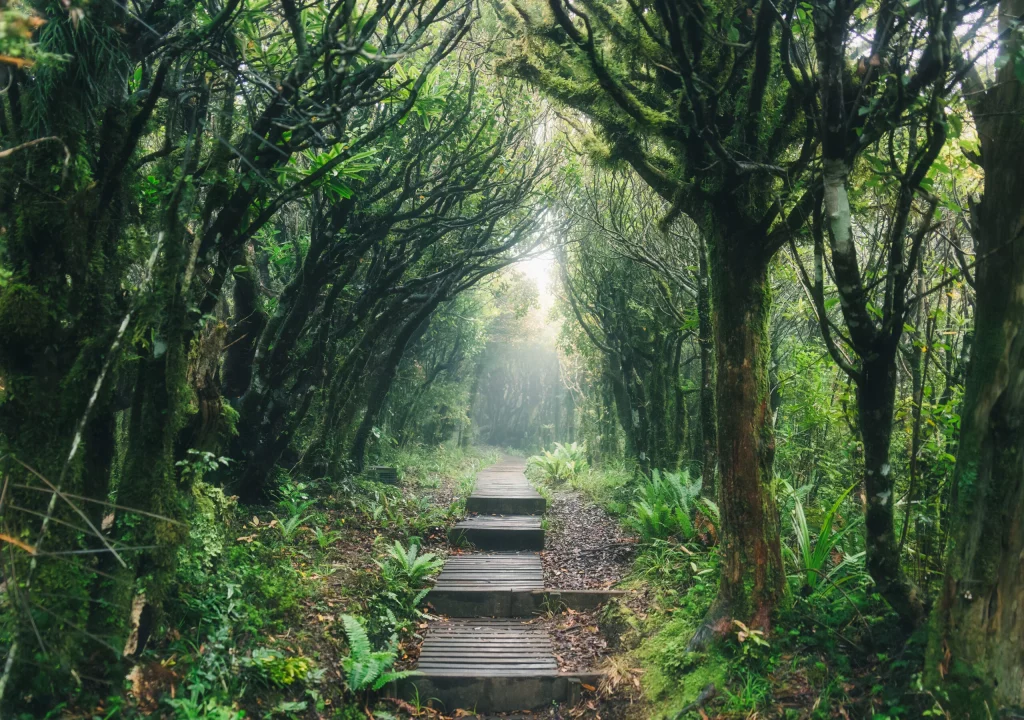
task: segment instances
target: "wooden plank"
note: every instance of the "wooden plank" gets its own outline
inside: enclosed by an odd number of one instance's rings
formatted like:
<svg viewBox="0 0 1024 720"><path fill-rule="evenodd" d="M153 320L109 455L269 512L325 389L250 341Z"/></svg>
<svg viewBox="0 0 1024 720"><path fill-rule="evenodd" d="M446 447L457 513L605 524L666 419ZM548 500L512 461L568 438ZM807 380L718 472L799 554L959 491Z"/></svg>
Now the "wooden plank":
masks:
<svg viewBox="0 0 1024 720"><path fill-rule="evenodd" d="M536 516L477 516L463 520L454 526L458 529L503 529L536 530L541 529L541 518Z"/></svg>
<svg viewBox="0 0 1024 720"><path fill-rule="evenodd" d="M543 571L539 555L535 553L524 554L514 553L474 553L469 555L453 556L447 560L434 586L434 590L443 591L463 590L470 591L485 589L518 590L526 590L543 589Z"/></svg>
<svg viewBox="0 0 1024 720"><path fill-rule="evenodd" d="M426 633L416 667L422 674L410 681L431 697L437 696L450 706L476 707L481 704L503 710L546 706L566 695L565 680L560 676L550 637L545 628L507 617L474 617L431 622ZM514 606L535 604L522 602L543 589L543 569L537 552L477 552L448 558L432 590L434 600L462 614L472 614L475 609L508 616ZM479 508L483 512L515 512L524 514L485 514L472 516L455 525L450 535L454 542L463 537L479 547L508 550L543 548L542 514L546 503L525 477L524 462L510 459L479 474L467 509Z"/></svg>
<svg viewBox="0 0 1024 720"><path fill-rule="evenodd" d="M465 673L468 677L526 675L538 672L557 672L557 662L554 657L550 638L544 629L514 620L474 619L451 620L433 624L428 630L422 647L417 669L428 675L436 673L444 674Z"/></svg>

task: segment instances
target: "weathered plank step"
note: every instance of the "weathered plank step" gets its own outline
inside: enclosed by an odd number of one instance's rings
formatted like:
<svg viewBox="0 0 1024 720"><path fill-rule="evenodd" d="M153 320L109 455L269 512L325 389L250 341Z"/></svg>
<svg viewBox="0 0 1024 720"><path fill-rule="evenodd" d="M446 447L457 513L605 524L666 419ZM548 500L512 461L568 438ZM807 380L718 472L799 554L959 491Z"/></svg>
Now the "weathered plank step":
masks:
<svg viewBox="0 0 1024 720"><path fill-rule="evenodd" d="M435 612L452 617L527 617L533 614L533 602L515 603L517 599L530 598L530 592L543 589L543 570L538 553L474 553L452 556L446 562L433 588L426 599Z"/></svg>
<svg viewBox="0 0 1024 720"><path fill-rule="evenodd" d="M499 620L484 618L470 619L441 621L431 626L425 637L417 669L428 674L432 672L451 673L467 670L480 674L497 675L532 670L558 671L550 638L544 628L513 620Z"/></svg>
<svg viewBox="0 0 1024 720"><path fill-rule="evenodd" d="M544 533L540 517L547 503L525 478L523 460L508 458L478 475L474 492L467 502L467 511L478 513L455 525L448 535L452 544L470 543L481 551L449 557L427 599L437 612L449 615L448 619L430 624L416 665L419 674L399 682L393 689L400 696L444 708L449 714L460 708L484 713L527 711L561 702L577 702L585 684L596 685L599 675L560 673L547 629L510 618L532 616L552 602L569 606L594 607L611 593L574 592L573 596L543 589L543 571L538 554L520 551L544 549Z"/></svg>
<svg viewBox="0 0 1024 720"><path fill-rule="evenodd" d="M504 553L474 553L452 556L447 559L434 586L434 590L461 589L489 590L494 588L524 590L538 589L543 587L543 571L539 554L506 552Z"/></svg>
<svg viewBox="0 0 1024 720"><path fill-rule="evenodd" d="M525 515L536 515L543 514L546 508L546 501L531 485L520 468L512 470L497 472L488 470L478 474L474 490L467 500L466 506L467 512L490 514Z"/></svg>
<svg viewBox="0 0 1024 720"><path fill-rule="evenodd" d="M527 495L513 496L508 495L496 496L480 495L475 493L466 500L466 511L472 513L518 515L543 515L546 509L546 499L539 495L531 496Z"/></svg>
<svg viewBox="0 0 1024 720"><path fill-rule="evenodd" d="M532 552L476 552L451 556L446 562L426 600L438 614L456 618L484 617L507 618L526 618L563 607L579 611L591 610L612 598L624 595L622 591L600 590L567 590L545 589L540 555Z"/></svg>
<svg viewBox="0 0 1024 720"><path fill-rule="evenodd" d="M481 550L542 550L544 546L544 535L540 517L520 515L498 516L482 515L470 517L456 524L449 532L449 541L456 545L468 543Z"/></svg>
<svg viewBox="0 0 1024 720"><path fill-rule="evenodd" d="M544 613L570 609L576 611L586 611L594 609L610 599L625 596L625 592L608 590L569 590L547 589L521 590L498 588L487 589L450 587L443 589L432 589L425 599L436 613L453 618L491 617L496 618L531 618Z"/></svg>
<svg viewBox="0 0 1024 720"><path fill-rule="evenodd" d="M549 636L543 628L512 620L468 619L433 623L426 634L417 668L420 674L400 682L398 693L407 698L417 697L435 707L439 705L450 713L459 708L485 712L505 712L546 707L552 703L573 699L581 684L579 677L559 673ZM588 682L596 682L592 676L584 676Z"/></svg>

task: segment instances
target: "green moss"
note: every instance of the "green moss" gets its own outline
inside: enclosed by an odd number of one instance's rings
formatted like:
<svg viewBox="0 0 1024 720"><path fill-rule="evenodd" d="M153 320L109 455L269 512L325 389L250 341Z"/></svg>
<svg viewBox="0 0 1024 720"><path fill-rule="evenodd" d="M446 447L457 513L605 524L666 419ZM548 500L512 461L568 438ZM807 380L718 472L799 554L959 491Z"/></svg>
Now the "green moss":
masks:
<svg viewBox="0 0 1024 720"><path fill-rule="evenodd" d="M724 687L728 676L728 661L719 654L687 653L686 647L698 624L691 618L680 618L667 623L661 631L644 642L639 651L640 660L644 666L643 687L644 694L656 710L652 718L674 718L683 708L692 703L707 685L713 683L720 689Z"/></svg>
<svg viewBox="0 0 1024 720"><path fill-rule="evenodd" d="M993 717L997 707L989 674L979 667L954 660L941 686L936 692L944 700L939 703L950 717L968 719Z"/></svg>
<svg viewBox="0 0 1024 720"><path fill-rule="evenodd" d="M235 409L225 402L221 409L221 419L223 431L226 437L238 437L238 430L237 426L240 415Z"/></svg>
<svg viewBox="0 0 1024 720"><path fill-rule="evenodd" d="M34 288L23 284L10 284L0 294L0 337L4 337L4 345L16 345L24 349L24 344L29 343L32 347L48 338L47 329L53 325L53 317L48 300Z"/></svg>

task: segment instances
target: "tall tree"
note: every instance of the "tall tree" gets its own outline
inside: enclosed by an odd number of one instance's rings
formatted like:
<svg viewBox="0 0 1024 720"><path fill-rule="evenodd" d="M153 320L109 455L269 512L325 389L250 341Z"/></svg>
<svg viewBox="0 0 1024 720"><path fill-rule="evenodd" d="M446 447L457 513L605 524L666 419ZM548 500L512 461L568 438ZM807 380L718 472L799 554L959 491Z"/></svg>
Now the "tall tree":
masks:
<svg viewBox="0 0 1024 720"><path fill-rule="evenodd" d="M960 717L981 718L993 716L1000 707L1024 708L1024 573L1020 562L1024 554L1024 203L1024 42L1024 1L1003 0L999 7L999 59L995 76L986 85L971 59L960 58L965 96L976 123L984 181L983 197L972 206L971 217L976 253L975 284L977 293L974 340L972 344L962 414L962 428L955 472L955 512L943 591L936 606L926 671L954 700Z"/></svg>
<svg viewBox="0 0 1024 720"><path fill-rule="evenodd" d="M692 645L701 646L734 617L766 628L784 589L778 515L771 481L774 440L768 393L769 264L775 254L803 224L820 191L804 181L816 145L806 108L813 88L793 74L789 23L796 3L744 2L733 5L684 2L571 2L551 0L546 8L514 2L505 16L528 36L504 67L531 80L556 99L587 116L601 135L598 152L629 164L674 210L690 216L707 241L715 337L716 391L723 568L718 595Z"/></svg>
<svg viewBox="0 0 1024 720"><path fill-rule="evenodd" d="M670 208L631 171L605 172L593 168L585 184L564 200L564 213L572 217L567 244L560 256L565 294L574 319L590 341L604 356L603 373L611 388L614 404L626 441L626 451L645 473L652 468L675 468L679 464L686 426L685 397L697 388L684 386L682 370L686 354L699 361L708 360L705 353L689 352L698 336L697 299L700 293L697 269L700 244L690 223L681 217L664 228L660 222ZM711 477L708 488L713 488L714 455L696 458ZM714 409L705 407L702 398L701 415ZM702 361L701 381L707 367Z"/></svg>
<svg viewBox="0 0 1024 720"><path fill-rule="evenodd" d="M902 3L882 1L873 17L862 20L864 4L856 0L814 6L813 37L819 80L817 127L822 149L823 217L816 212L812 230L815 246L813 279L802 273L813 298L826 344L832 357L856 384L860 433L864 448L864 494L867 566L881 593L909 627L923 619L923 601L901 570L894 521L894 478L890 454L897 380L896 367L901 338L919 299L913 296L921 249L938 203L933 197L920 200L918 227L911 229L915 200L947 139L945 104L953 34L966 8L932 3L910 14ZM856 162L867 154L873 172L889 173L893 179L889 218L866 218L861 224L868 237L879 236L883 242L867 254L858 247L855 217L851 209L850 174ZM823 235L828 237L829 273L834 279L846 330L836 333L830 325L824 298ZM864 53L856 39L871 32L871 43ZM873 265L864 262L862 257L879 258Z"/></svg>

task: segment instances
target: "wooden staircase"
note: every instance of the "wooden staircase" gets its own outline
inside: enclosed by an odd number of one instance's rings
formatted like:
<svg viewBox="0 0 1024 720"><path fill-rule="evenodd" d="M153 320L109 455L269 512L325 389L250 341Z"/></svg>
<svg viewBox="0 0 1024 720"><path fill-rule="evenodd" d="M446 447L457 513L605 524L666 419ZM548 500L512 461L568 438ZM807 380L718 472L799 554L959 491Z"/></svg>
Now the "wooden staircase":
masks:
<svg viewBox="0 0 1024 720"><path fill-rule="evenodd" d="M485 713L524 711L577 700L583 685L598 681L594 673L560 673L547 629L528 620L554 604L589 610L615 592L545 590L539 553L545 543L541 519L547 502L526 480L524 460L506 456L499 464L481 472L466 506L471 515L452 529L448 538L455 546L471 545L476 551L450 556L427 599L435 612L449 618L432 622L426 631L416 675L402 682L397 692L453 714L456 708Z"/></svg>

